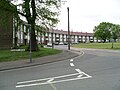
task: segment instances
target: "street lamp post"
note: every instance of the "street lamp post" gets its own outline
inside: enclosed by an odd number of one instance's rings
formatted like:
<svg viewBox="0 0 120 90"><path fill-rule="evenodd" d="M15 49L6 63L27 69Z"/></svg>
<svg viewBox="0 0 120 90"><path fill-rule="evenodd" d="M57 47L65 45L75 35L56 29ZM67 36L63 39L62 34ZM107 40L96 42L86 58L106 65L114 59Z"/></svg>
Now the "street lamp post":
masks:
<svg viewBox="0 0 120 90"><path fill-rule="evenodd" d="M69 7L67 7L68 19L68 50L70 50L70 25L69 12ZM60 1L65 4L67 1Z"/></svg>
<svg viewBox="0 0 120 90"><path fill-rule="evenodd" d="M70 50L70 26L69 13L69 7L67 7L68 17L68 50Z"/></svg>
<svg viewBox="0 0 120 90"><path fill-rule="evenodd" d="M54 48L53 36L53 27L52 30L52 34L51 32L52 36L52 40L51 38L52 42L52 48Z"/></svg>
<svg viewBox="0 0 120 90"><path fill-rule="evenodd" d="M29 46L30 44L29 49L29 55L30 63L32 63L32 52L31 48L32 48L31 35L31 26L32 25L28 24L25 23L26 26L28 26L29 32Z"/></svg>
<svg viewBox="0 0 120 90"><path fill-rule="evenodd" d="M29 25L29 30L30 42L30 54L29 52L30 56L29 54L30 62L31 64L32 62L32 54L31 47L32 49L31 43L32 45L31 38L31 25Z"/></svg>

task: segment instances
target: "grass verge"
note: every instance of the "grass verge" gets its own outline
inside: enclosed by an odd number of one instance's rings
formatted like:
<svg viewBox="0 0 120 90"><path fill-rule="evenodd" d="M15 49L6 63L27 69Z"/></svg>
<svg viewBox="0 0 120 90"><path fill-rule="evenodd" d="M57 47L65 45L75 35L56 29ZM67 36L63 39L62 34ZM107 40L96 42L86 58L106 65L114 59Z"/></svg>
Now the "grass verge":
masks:
<svg viewBox="0 0 120 90"><path fill-rule="evenodd" d="M112 43L82 43L78 44L72 45L72 47L81 48L87 48L100 49L107 49L120 50L120 43L113 43L113 48L110 47L112 47Z"/></svg>
<svg viewBox="0 0 120 90"><path fill-rule="evenodd" d="M18 51L20 52L15 51L5 50L0 50L0 62L13 61L25 59L28 59L29 57L29 51ZM36 52L32 52L32 58L36 58L50 55L57 54L63 51L49 48L40 48L40 50Z"/></svg>

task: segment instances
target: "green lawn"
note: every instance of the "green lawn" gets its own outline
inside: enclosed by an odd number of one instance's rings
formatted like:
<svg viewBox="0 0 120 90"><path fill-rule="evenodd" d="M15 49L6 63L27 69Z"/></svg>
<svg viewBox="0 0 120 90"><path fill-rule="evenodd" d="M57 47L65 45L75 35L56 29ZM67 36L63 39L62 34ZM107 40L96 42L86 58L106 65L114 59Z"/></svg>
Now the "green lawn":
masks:
<svg viewBox="0 0 120 90"><path fill-rule="evenodd" d="M72 45L72 47L81 48L88 48L101 49L112 49L117 50L115 49L119 50L120 48L120 43L114 43L113 46L115 47L111 48L112 47L112 43L79 43L81 44Z"/></svg>
<svg viewBox="0 0 120 90"><path fill-rule="evenodd" d="M16 52L8 50L0 50L0 62L11 61L13 61L25 59L29 58L29 52L28 51L24 51L20 52L22 51ZM32 58L34 58L46 56L60 53L62 51L58 50L49 48L40 48L40 51L34 52L32 52Z"/></svg>

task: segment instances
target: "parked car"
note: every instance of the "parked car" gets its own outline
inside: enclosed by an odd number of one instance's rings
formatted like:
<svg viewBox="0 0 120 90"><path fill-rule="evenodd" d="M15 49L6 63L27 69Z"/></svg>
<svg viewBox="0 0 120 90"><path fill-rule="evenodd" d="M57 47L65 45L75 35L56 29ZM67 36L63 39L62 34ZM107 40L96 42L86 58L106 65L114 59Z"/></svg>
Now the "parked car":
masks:
<svg viewBox="0 0 120 90"><path fill-rule="evenodd" d="M68 42L64 42L64 45L68 45Z"/></svg>
<svg viewBox="0 0 120 90"><path fill-rule="evenodd" d="M50 41L48 44L47 42L47 47L52 47L52 43Z"/></svg>
<svg viewBox="0 0 120 90"><path fill-rule="evenodd" d="M64 45L64 43L62 42L60 42L59 45Z"/></svg>
<svg viewBox="0 0 120 90"><path fill-rule="evenodd" d="M56 45L59 45L59 43L57 42L53 43Z"/></svg>

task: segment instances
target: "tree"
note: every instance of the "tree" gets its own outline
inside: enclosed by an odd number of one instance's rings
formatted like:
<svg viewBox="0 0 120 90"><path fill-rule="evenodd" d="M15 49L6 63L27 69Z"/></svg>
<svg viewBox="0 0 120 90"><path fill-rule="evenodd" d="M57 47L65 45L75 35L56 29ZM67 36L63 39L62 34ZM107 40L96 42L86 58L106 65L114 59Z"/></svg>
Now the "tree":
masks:
<svg viewBox="0 0 120 90"><path fill-rule="evenodd" d="M120 34L120 25L113 24L111 30L111 35L113 40L114 38L114 42L116 42L116 38L117 40Z"/></svg>
<svg viewBox="0 0 120 90"><path fill-rule="evenodd" d="M22 0L24 1L22 5L22 14L20 11L19 15L20 14L25 17L26 17L26 18L28 22L29 25L30 23L31 27L31 35L32 47L32 51L34 51L38 50L36 39L35 32L35 25L36 21L38 23L40 23L41 27L44 26L46 26L48 28L51 23L57 24L56 23L58 22L57 18L55 18L58 14L59 13L52 10L53 8L51 7L54 7L54 9L58 9L60 2L59 0L43 0L41 3L41 0Z"/></svg>
<svg viewBox="0 0 120 90"><path fill-rule="evenodd" d="M101 23L97 26L94 28L94 36L98 39L100 39L104 41L102 42L106 42L106 39L110 39L111 35L110 31L112 24L107 22L103 22Z"/></svg>
<svg viewBox="0 0 120 90"><path fill-rule="evenodd" d="M21 15L26 18L26 19L28 23L31 27L31 42L32 42L31 46L32 51L37 51L38 49L36 37L35 32L35 25L37 24L41 26L41 27L45 27L44 26L48 28L50 27L48 26L54 24L54 25L58 23L58 21L57 17L59 14L60 0L21 0L24 1L20 4L16 5L14 5L16 8L17 9L9 9L8 7L4 6L4 9L18 14ZM19 6L20 9L17 8Z"/></svg>

